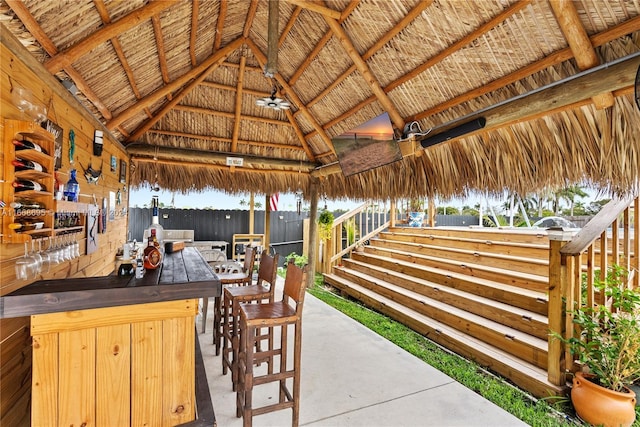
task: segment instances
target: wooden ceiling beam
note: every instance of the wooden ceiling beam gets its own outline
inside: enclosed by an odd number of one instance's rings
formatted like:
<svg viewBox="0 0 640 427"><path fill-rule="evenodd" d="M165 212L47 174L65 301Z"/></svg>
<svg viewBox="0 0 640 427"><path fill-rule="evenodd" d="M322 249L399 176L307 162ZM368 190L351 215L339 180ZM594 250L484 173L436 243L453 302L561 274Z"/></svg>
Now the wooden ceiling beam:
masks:
<svg viewBox="0 0 640 427"><path fill-rule="evenodd" d="M260 168L265 166L282 168L309 173L317 167L317 163L303 162L297 160L281 159L247 155L236 153L218 152L187 149L177 147L157 146L137 143L126 146L127 153L133 156L146 157L150 160L158 159L181 161L187 162L192 161L204 163L210 163L226 165L226 158L230 156L244 158L244 168Z"/></svg>
<svg viewBox="0 0 640 427"><path fill-rule="evenodd" d="M258 0L251 0L251 4L248 10L244 28L243 31L243 37L248 38L250 33L251 28L256 14L258 4Z"/></svg>
<svg viewBox="0 0 640 427"><path fill-rule="evenodd" d="M215 70L228 55L236 49L229 48L230 45L217 52L218 60L214 62L178 93L174 97L174 98L162 107L159 112L156 113L155 116L148 120L133 133L127 140L129 142L137 140L139 138L173 108L202 81L214 70Z"/></svg>
<svg viewBox="0 0 640 427"><path fill-rule="evenodd" d="M131 88L138 101L141 97L141 95L134 78L133 72L125 55L124 54L122 47L117 36L110 40L122 67L128 79ZM94 0L94 4L104 24L111 24L111 19L109 13L103 1L104 0ZM148 117L152 117L151 111L146 107L145 111Z"/></svg>
<svg viewBox="0 0 640 427"><path fill-rule="evenodd" d="M189 51L192 68L197 64L195 50L197 38L198 21L199 7L199 0L192 0L191 4L192 4L191 24L190 33L190 38Z"/></svg>
<svg viewBox="0 0 640 427"><path fill-rule="evenodd" d="M222 34L224 28L224 24L226 17L227 11L227 7L228 1L221 1L220 3L218 16L216 24L216 30L215 34L213 47L212 54L216 52L221 46Z"/></svg>
<svg viewBox="0 0 640 427"><path fill-rule="evenodd" d="M98 46L126 31L139 25L146 20L179 2L176 0L165 0L163 1L154 1L147 4L147 5L135 10L112 24L107 25L93 33L64 51L60 52L44 63L45 68L54 74L61 70Z"/></svg>
<svg viewBox="0 0 640 427"><path fill-rule="evenodd" d="M146 107L150 106L164 97L168 94L172 93L183 87L186 83L200 75L212 65L226 59L229 54L238 48L244 43L244 39L240 37L216 52L196 67L190 70L172 82L164 86L159 88L122 112L107 123L106 128L113 129L123 122L132 118Z"/></svg>
<svg viewBox="0 0 640 427"><path fill-rule="evenodd" d="M164 130L150 129L147 133L171 136L209 141L216 141L230 144L233 140L231 138L201 135L175 131L168 131ZM238 139L238 145L244 145L257 146L278 149L282 149L298 151L302 151L305 149L301 146L261 141L253 141Z"/></svg>
<svg viewBox="0 0 640 427"><path fill-rule="evenodd" d="M532 120L549 111L559 112L591 98L595 95L604 92L623 91L634 85L636 72L640 65L640 51L623 58L585 71L577 75L543 87L512 99L470 114L464 117L433 128L429 134L421 139L437 135L468 121L481 117L486 118L486 125L483 129L450 140L469 137L476 133L483 133L520 122Z"/></svg>
<svg viewBox="0 0 640 427"><path fill-rule="evenodd" d="M562 32L569 45L580 70L585 70L601 64L598 58L585 29L579 17L575 4L569 0L550 0L549 3ZM615 101L611 92L601 93L593 97L594 103L598 109L603 109L612 106Z"/></svg>
<svg viewBox="0 0 640 427"><path fill-rule="evenodd" d="M209 169L224 170L229 171L232 167L224 165L203 162L201 161L189 161L173 160L159 159L155 160L152 158L133 156L131 160L146 163L150 163L152 162L162 164L173 165L183 167L204 167ZM256 173L274 175L282 174L286 175L303 173L308 176L309 172L299 172L295 170L265 169L266 168L258 169L253 169L234 166L235 170L245 173Z"/></svg>
<svg viewBox="0 0 640 427"><path fill-rule="evenodd" d="M400 21L372 46L367 51L362 57L365 61L370 58L376 53L387 43L408 25L428 7L433 3L433 0L426 0L420 2ZM326 88L319 94L310 101L307 105L309 108L321 100L330 92L343 82L346 78L356 70L355 65L352 65L339 76Z"/></svg>
<svg viewBox="0 0 640 427"><path fill-rule="evenodd" d="M159 65L163 81L166 86L170 81L167 64L165 48L160 20L158 16L154 15L151 19L156 43L156 47L158 54L159 61ZM168 100L172 100L172 94L170 93L166 95Z"/></svg>
<svg viewBox="0 0 640 427"><path fill-rule="evenodd" d="M312 150L307 142L303 133L297 123L291 111L289 110L285 110L285 113L296 135L302 146L302 148L305 152L309 161L316 161L316 158Z"/></svg>
<svg viewBox="0 0 640 427"><path fill-rule="evenodd" d="M322 16L343 46L351 60L353 61L359 72L382 106L388 113L392 122L396 128L403 130L405 122L403 118L387 94L383 89L363 58L358 53L352 42L340 24L334 19L324 16Z"/></svg>
<svg viewBox="0 0 640 427"><path fill-rule="evenodd" d="M201 107L197 107L184 105L176 105L173 110L184 111L194 113L223 117L231 119L235 119L235 113L213 110ZM291 124L287 121L268 118L256 116L240 115L240 120L245 120L271 124L282 126L291 126Z"/></svg>
<svg viewBox="0 0 640 427"><path fill-rule="evenodd" d="M294 10L291 16L281 34L278 41L278 46L281 46L292 28L293 28L298 17L302 10L302 8L298 6L294 9Z"/></svg>
<svg viewBox="0 0 640 427"><path fill-rule="evenodd" d="M38 42L43 48L49 56L55 56L58 52L57 48L45 33L37 22L33 17L23 2L19 0L7 0L7 4L13 11L29 32ZM63 69L74 83L80 92L91 102L107 121L112 118L112 113L90 87L78 72L70 64Z"/></svg>
<svg viewBox="0 0 640 427"><path fill-rule="evenodd" d="M290 3L303 8L320 14L326 17L337 20L341 18L341 12L321 5L319 4L304 0L285 0Z"/></svg>
<svg viewBox="0 0 640 427"><path fill-rule="evenodd" d="M236 152L237 150L238 140L241 120L242 104L242 100L244 77L244 68L246 64L246 56L242 55L240 59L240 66L238 76L236 93L235 100L235 108L234 121L232 135L231 152Z"/></svg>
<svg viewBox="0 0 640 427"><path fill-rule="evenodd" d="M289 84L293 86L314 60L332 37L333 33L329 28L315 46L313 50L306 56L302 63L298 66L296 70L289 80ZM346 8L339 21L341 24L346 19L359 2L355 1L350 3L348 7ZM353 67L354 71L355 67Z"/></svg>
<svg viewBox="0 0 640 427"><path fill-rule="evenodd" d="M333 145L329 137L300 99L293 89L283 77L279 73L274 77L283 88L292 102L298 106L299 110L303 111L305 117L318 133L327 146L333 151ZM266 56L262 53L258 47L251 39L247 39L247 44L262 67L266 64Z"/></svg>
<svg viewBox="0 0 640 427"><path fill-rule="evenodd" d="M208 81L204 81L199 84L202 86L206 86L218 89L229 91L235 91L236 87ZM243 88L243 92L246 94L254 95L258 97L263 97L270 96L271 92L268 92ZM246 71L247 66L244 70Z"/></svg>
<svg viewBox="0 0 640 427"><path fill-rule="evenodd" d="M566 48L548 55L542 59L503 77L444 102L407 119L407 121L420 120L439 113L452 107L506 86L543 70L570 59L572 55L570 48ZM628 21L611 28L601 33L591 36L590 40L593 46L597 47L630 33L640 30L640 15ZM389 91L389 85L384 89Z"/></svg>

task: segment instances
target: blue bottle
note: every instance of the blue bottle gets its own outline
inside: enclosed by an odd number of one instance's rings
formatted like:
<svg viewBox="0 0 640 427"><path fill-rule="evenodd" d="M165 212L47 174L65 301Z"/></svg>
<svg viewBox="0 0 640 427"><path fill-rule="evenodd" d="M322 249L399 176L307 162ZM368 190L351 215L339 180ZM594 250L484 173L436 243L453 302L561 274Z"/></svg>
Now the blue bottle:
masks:
<svg viewBox="0 0 640 427"><path fill-rule="evenodd" d="M76 170L72 169L70 172L70 177L64 188L64 196L67 201L77 202L79 193L79 184L76 178Z"/></svg>

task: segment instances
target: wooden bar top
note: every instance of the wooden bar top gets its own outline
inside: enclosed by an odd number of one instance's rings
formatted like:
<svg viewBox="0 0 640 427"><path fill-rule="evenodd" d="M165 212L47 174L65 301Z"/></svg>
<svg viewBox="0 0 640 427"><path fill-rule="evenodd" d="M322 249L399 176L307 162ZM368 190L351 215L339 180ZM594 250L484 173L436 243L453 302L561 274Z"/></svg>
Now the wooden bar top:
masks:
<svg viewBox="0 0 640 427"><path fill-rule="evenodd" d="M195 247L188 247L181 251L165 255L161 268L148 271L142 279L136 279L133 275L121 277L114 275L98 277L37 281L0 298L0 318L22 317L38 314L147 303L194 298L220 296L222 287L219 279Z"/></svg>

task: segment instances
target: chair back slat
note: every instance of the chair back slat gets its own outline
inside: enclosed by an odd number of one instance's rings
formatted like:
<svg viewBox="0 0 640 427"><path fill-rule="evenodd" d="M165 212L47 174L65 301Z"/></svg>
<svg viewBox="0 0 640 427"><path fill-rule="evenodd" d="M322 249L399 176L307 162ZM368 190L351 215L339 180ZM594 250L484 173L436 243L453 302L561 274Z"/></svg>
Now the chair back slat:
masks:
<svg viewBox="0 0 640 427"><path fill-rule="evenodd" d="M288 264L286 274L284 287L283 300L288 303L290 298L296 303L296 311L301 311L305 293L304 278L306 270L306 266L302 268L298 267L294 263L292 259Z"/></svg>
<svg viewBox="0 0 640 427"><path fill-rule="evenodd" d="M277 267L279 258L279 254L270 255L265 251L263 251L261 257L260 264L258 270L257 286L263 284L264 286L265 282L269 284L271 296L271 299L273 299L273 292L274 292L277 275Z"/></svg>
<svg viewBox="0 0 640 427"><path fill-rule="evenodd" d="M243 267L244 272L248 273L250 275L253 270L255 259L255 249L252 247L248 246L245 250L245 255Z"/></svg>

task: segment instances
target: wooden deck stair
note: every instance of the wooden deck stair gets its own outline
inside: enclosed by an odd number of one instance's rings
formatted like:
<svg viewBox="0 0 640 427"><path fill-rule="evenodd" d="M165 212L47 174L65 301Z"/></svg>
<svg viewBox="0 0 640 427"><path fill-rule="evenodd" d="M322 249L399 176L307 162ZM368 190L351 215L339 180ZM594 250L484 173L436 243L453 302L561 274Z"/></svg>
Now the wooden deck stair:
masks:
<svg viewBox="0 0 640 427"><path fill-rule="evenodd" d="M551 393L561 394L562 390L547 381L547 289L548 261L548 239L538 233L511 233L504 231L478 232L474 230L435 228L420 229L404 228L393 228L371 241L363 253L353 253L350 259L346 259L329 274L325 274L325 281L345 293L398 320L440 344L496 372L537 396L547 396Z"/></svg>

